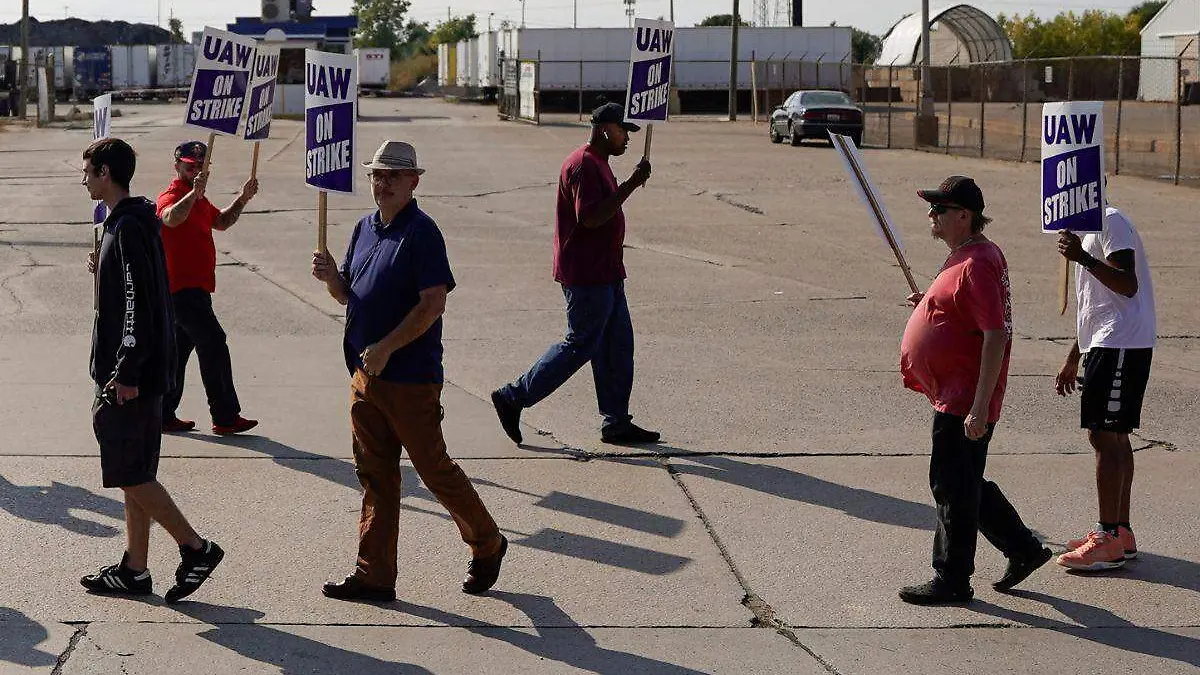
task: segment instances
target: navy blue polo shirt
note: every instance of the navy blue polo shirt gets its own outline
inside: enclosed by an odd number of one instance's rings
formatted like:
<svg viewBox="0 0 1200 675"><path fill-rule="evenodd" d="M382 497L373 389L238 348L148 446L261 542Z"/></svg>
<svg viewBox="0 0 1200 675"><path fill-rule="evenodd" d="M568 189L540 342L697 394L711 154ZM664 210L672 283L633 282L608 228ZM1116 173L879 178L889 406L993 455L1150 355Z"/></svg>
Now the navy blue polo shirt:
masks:
<svg viewBox="0 0 1200 675"><path fill-rule="evenodd" d="M340 273L350 288L344 343L345 363L352 374L362 368L361 353L365 348L381 340L396 328L418 303L420 290L445 285L448 292L455 287L442 234L432 219L413 200L388 223L382 223L378 210L359 221L352 235ZM440 316L423 335L395 352L379 377L391 382L427 384L443 382L442 320Z"/></svg>

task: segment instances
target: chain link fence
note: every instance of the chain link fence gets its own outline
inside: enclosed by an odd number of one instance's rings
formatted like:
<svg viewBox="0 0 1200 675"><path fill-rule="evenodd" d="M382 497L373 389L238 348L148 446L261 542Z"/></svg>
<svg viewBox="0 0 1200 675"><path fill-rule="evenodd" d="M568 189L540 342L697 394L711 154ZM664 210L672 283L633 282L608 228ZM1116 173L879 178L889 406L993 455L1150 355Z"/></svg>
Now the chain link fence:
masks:
<svg viewBox="0 0 1200 675"><path fill-rule="evenodd" d="M864 145L879 148L898 148L1024 162L1039 162L1041 150L1041 103L1077 100L1104 101L1105 149L1107 171L1200 186L1200 57L1145 57L1127 56L1032 59L986 63L959 63L957 57L947 65L929 67L862 64L787 54L738 61L738 111L760 123L767 123L773 110L798 89L834 89L846 92L864 111ZM533 61L504 60L499 112L513 118L537 120L542 112L576 113L581 120L596 104L597 95L623 101L628 61L543 61L540 57ZM673 114L718 114L728 111L729 61L680 61L675 62L678 96L672 103ZM936 143L917 143L916 118L923 87L927 87L937 121ZM522 111L520 89L529 92L530 78L537 78L532 94L535 105Z"/></svg>
<svg viewBox="0 0 1200 675"><path fill-rule="evenodd" d="M1106 168L1111 173L1132 175L1200 186L1200 63L1197 58L1153 57L1076 57L928 67L927 86L937 120L937 144L918 144L914 130L922 88L922 67L855 65L853 97L863 106L865 114L865 144L879 147L903 148L1014 161L1039 161L1041 149L1041 103L1081 100L1104 101Z"/></svg>

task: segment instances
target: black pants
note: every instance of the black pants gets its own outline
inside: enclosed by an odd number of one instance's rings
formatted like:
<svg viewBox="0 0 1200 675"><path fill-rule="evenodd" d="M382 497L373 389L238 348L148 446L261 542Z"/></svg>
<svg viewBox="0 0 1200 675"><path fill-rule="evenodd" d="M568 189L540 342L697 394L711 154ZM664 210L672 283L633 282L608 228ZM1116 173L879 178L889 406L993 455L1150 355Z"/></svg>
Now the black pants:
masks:
<svg viewBox="0 0 1200 675"><path fill-rule="evenodd" d="M231 361L226 335L213 311L211 294L201 289L181 289L172 295L174 311L177 349L176 387L164 397L163 419L174 419L183 394L186 366L192 352L196 351L213 424L227 425L233 422L241 410L234 386Z"/></svg>
<svg viewBox="0 0 1200 675"><path fill-rule="evenodd" d="M1009 558L1031 555L1040 550L1041 544L1027 527L996 484L983 478L988 447L995 425L989 425L987 434L980 440L970 441L964 433L964 418L935 411L932 430L932 450L929 479L936 506L938 520L933 549L933 567L939 577L952 586L967 586L973 573L978 531L982 532L989 542Z"/></svg>

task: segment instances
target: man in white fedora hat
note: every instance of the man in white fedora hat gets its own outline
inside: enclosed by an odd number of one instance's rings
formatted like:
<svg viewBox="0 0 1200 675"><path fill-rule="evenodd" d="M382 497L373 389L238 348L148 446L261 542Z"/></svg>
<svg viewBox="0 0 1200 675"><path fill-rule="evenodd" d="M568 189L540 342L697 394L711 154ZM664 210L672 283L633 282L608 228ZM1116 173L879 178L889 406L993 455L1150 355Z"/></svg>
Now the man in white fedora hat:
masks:
<svg viewBox="0 0 1200 675"><path fill-rule="evenodd" d="M360 521L360 540L356 568L344 581L325 583L322 593L336 599L386 601L395 600L401 476L399 462L403 446L420 478L451 515L473 555L461 590L471 594L486 592L497 579L508 544L461 467L449 457L441 428L440 396L443 383L442 317L448 294L455 286L442 234L433 220L419 208L413 195L423 173L412 144L386 140L365 167L378 210L362 218L355 227L340 269L326 250L313 253L312 275L325 283L331 296L347 307L343 354L352 377L351 423L356 470L364 490Z"/></svg>

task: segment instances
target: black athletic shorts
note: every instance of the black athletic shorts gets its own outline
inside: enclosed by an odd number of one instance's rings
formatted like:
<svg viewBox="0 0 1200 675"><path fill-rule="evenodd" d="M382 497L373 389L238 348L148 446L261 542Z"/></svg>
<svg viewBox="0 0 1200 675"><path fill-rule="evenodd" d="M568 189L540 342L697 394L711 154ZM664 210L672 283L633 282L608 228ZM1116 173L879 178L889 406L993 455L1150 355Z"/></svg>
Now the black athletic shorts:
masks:
<svg viewBox="0 0 1200 675"><path fill-rule="evenodd" d="M100 449L103 486L107 488L131 487L155 481L160 457L162 425L162 397L139 397L118 406L108 398L98 396L93 406L93 427Z"/></svg>
<svg viewBox="0 0 1200 675"><path fill-rule="evenodd" d="M1140 414L1150 372L1153 350L1149 348L1139 349L1093 348L1084 356L1082 365L1081 390L1081 427L1085 429L1129 433L1140 426Z"/></svg>

